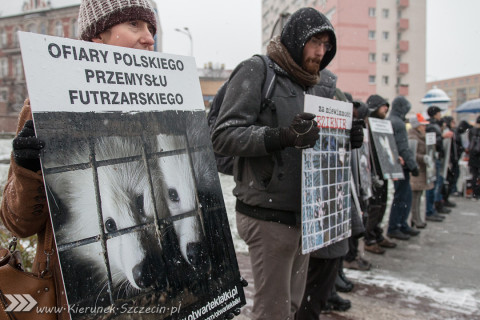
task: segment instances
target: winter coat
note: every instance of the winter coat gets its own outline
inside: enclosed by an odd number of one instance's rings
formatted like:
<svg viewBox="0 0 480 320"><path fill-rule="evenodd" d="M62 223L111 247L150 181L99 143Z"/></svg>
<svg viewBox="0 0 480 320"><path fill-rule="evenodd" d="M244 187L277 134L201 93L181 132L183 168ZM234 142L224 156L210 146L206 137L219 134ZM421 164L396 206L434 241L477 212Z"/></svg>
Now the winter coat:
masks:
<svg viewBox="0 0 480 320"><path fill-rule="evenodd" d="M43 176L41 171L34 172L16 164L12 153L10 161L10 166L8 174L7 182L4 189L1 207L0 216L6 228L16 236L22 238L31 236L36 234L38 238L36 254L32 269L33 273L38 273L46 268L46 257L44 253L45 230L47 222L51 224L44 186ZM63 305L66 309L67 304L57 253L53 253L51 261L52 270L55 283L57 298L57 306ZM32 119L32 116L29 99L27 99L20 113L17 128L17 134L21 131L26 121ZM57 318L60 319L69 319L68 315L64 313ZM55 244L52 249L55 250Z"/></svg>
<svg viewBox="0 0 480 320"><path fill-rule="evenodd" d="M405 162L405 167L410 171L412 171L418 167L416 163L412 152L408 144L408 137L405 124L405 118L406 114L410 111L411 105L405 97L399 96L393 100L392 105L391 112L388 118L391 122L393 128L394 136L399 154Z"/></svg>
<svg viewBox="0 0 480 320"><path fill-rule="evenodd" d="M426 132L434 132L436 135L436 141L435 145L436 147L436 151L438 155L438 159L437 160L443 159L445 156L444 148L443 147L443 143L442 130L438 120L434 119L435 118L430 118L429 120L430 124L427 125Z"/></svg>
<svg viewBox="0 0 480 320"><path fill-rule="evenodd" d="M418 165L419 175L417 176L411 176L410 181L411 187L413 191L419 191L432 189L434 185L433 183L427 184L426 169L426 164L424 160L427 150L425 136L426 135L413 128L408 131L408 138L417 141L416 160ZM434 161L434 159L431 160Z"/></svg>
<svg viewBox="0 0 480 320"><path fill-rule="evenodd" d="M303 112L304 106L304 98L306 93L322 97L333 98L337 76L326 70L321 71L321 79L319 84L305 89L300 85L293 81L285 71L275 64L274 68L277 75L275 87L272 97L276 108L276 113L269 108L261 111L261 93L265 75L263 60L258 57L253 57L239 64L230 79L221 108L212 133L212 140L214 149L217 153L235 156L234 171L234 177L236 184L233 192L237 199L236 210L242 213L261 220L275 221L291 225L299 224L301 207L301 177L302 167L301 160L302 150L294 148L286 148L276 153L268 153L265 144L265 132L267 128L274 127L276 122L279 127L289 127L296 114ZM276 154L280 154L283 164L279 164Z"/></svg>
<svg viewBox="0 0 480 320"><path fill-rule="evenodd" d="M473 167L480 168L480 153L478 153L473 150L469 150L469 160L468 165L469 167ZM470 140L471 142L474 137L480 138L480 128L477 123L477 126L469 130L469 142Z"/></svg>

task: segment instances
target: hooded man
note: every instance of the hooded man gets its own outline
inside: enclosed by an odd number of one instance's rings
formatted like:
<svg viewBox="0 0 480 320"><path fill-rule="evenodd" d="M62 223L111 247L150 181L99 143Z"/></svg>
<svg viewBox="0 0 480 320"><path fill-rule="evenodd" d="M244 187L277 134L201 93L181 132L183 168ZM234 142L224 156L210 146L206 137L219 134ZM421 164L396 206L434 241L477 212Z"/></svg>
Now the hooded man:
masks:
<svg viewBox="0 0 480 320"><path fill-rule="evenodd" d="M262 87L265 76L265 65L260 57L253 57L241 63L232 73L218 117L213 128L212 139L214 150L218 153L235 157L234 174L236 185L233 192L237 198L236 209L237 226L240 236L248 245L251 259L255 290L252 319L292 319L301 302L305 286L309 255L301 255L301 231L300 227L301 197L301 149L313 147L320 136L313 114L303 113L305 93L333 99L337 77L324 69L334 57L337 49L334 30L330 22L323 14L312 8L302 8L291 15L280 35L272 39L267 49L267 55L271 58L274 70L277 75L276 84L271 99L275 107L262 110ZM352 126L353 136L362 132L361 127Z"/></svg>
<svg viewBox="0 0 480 320"><path fill-rule="evenodd" d="M407 221L410 212L412 201L412 192L410 184L410 173L414 176L418 176L419 172L417 164L412 151L409 147L408 140L408 136L405 123L406 115L411 110L411 104L404 96L397 96L392 103L392 110L388 118L391 122L396 143L399 155L403 161L404 180L400 180L394 181L394 186L395 190L390 213L387 236L401 240L407 240L412 236L418 235L420 231L412 229L408 224Z"/></svg>
<svg viewBox="0 0 480 320"><path fill-rule="evenodd" d="M381 170L380 164L374 143L370 143L371 149L370 155L372 170L372 196L369 201L367 207L367 218L365 224L365 244L364 249L369 252L377 254L381 254L385 253L385 248L395 248L396 244L390 241L383 236L383 230L380 226L385 213L388 193L388 180L384 179ZM368 98L366 103L369 110L369 117L380 119L385 119L390 105L383 97L375 94ZM374 141L370 130L370 141Z"/></svg>

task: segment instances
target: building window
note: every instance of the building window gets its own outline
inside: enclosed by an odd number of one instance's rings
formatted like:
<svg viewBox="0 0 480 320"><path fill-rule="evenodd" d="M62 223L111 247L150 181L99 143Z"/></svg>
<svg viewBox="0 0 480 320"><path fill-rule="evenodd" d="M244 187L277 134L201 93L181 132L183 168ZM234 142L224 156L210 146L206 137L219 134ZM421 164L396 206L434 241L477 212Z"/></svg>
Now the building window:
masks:
<svg viewBox="0 0 480 320"><path fill-rule="evenodd" d="M472 94L470 95L475 94L476 94L477 90L477 88L475 87L470 87L469 90L469 94Z"/></svg>
<svg viewBox="0 0 480 320"><path fill-rule="evenodd" d="M23 74L22 61L20 57L15 57L13 60L14 66L13 64L14 70L14 76L17 78L22 78L23 76Z"/></svg>
<svg viewBox="0 0 480 320"><path fill-rule="evenodd" d="M382 9L382 14L383 18L388 18L389 16L389 9Z"/></svg>
<svg viewBox="0 0 480 320"><path fill-rule="evenodd" d="M0 29L0 47L2 47L2 48L7 46L7 34L5 30L6 29L2 29L1 31Z"/></svg>
<svg viewBox="0 0 480 320"><path fill-rule="evenodd" d="M373 40L375 39L375 31L373 30L369 30L368 33L368 39Z"/></svg>
<svg viewBox="0 0 480 320"><path fill-rule="evenodd" d="M382 37L384 40L388 40L389 36L389 32L387 31L383 31L382 33Z"/></svg>
<svg viewBox="0 0 480 320"><path fill-rule="evenodd" d="M376 54L374 53L369 53L369 62L376 62Z"/></svg>
<svg viewBox="0 0 480 320"><path fill-rule="evenodd" d="M47 24L44 22L43 21L40 25L40 34L42 34L46 35L47 33Z"/></svg>
<svg viewBox="0 0 480 320"><path fill-rule="evenodd" d="M78 26L77 19L72 19L71 24L71 33L70 37L75 39L78 38Z"/></svg>
<svg viewBox="0 0 480 320"><path fill-rule="evenodd" d="M386 63L390 62L389 61L389 54L387 53L383 53L382 56L382 61Z"/></svg>
<svg viewBox="0 0 480 320"><path fill-rule="evenodd" d="M0 61L0 77L7 77L8 75L8 59L6 58L1 58Z"/></svg>
<svg viewBox="0 0 480 320"><path fill-rule="evenodd" d="M20 28L16 27L15 27L13 31L13 35L12 36L13 40L13 44L16 48L17 47L19 46L18 31L20 31Z"/></svg>
<svg viewBox="0 0 480 320"><path fill-rule="evenodd" d="M375 77L376 79L375 75L369 75L368 80L369 84L375 84Z"/></svg>
<svg viewBox="0 0 480 320"><path fill-rule="evenodd" d="M382 84L384 85L388 85L389 83L389 77L387 76L382 76Z"/></svg>
<svg viewBox="0 0 480 320"><path fill-rule="evenodd" d="M7 94L8 94L7 90L3 90L1 91L0 92L0 101L2 102L6 102L7 100Z"/></svg>
<svg viewBox="0 0 480 320"><path fill-rule="evenodd" d="M369 8L368 11L368 13L370 17L375 17L376 15L376 8Z"/></svg>
<svg viewBox="0 0 480 320"><path fill-rule="evenodd" d="M57 21L55 24L55 36L62 37L64 36L63 31L63 26L61 21Z"/></svg>
<svg viewBox="0 0 480 320"><path fill-rule="evenodd" d="M35 24L31 23L33 24L29 24L26 29L27 31L28 32L37 33L37 29Z"/></svg>

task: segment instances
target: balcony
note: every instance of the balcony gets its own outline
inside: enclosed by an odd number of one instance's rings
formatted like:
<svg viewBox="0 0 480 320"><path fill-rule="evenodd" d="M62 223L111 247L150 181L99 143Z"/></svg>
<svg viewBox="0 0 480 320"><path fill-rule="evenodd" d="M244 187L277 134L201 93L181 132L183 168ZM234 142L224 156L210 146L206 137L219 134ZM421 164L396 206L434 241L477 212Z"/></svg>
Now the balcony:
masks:
<svg viewBox="0 0 480 320"><path fill-rule="evenodd" d="M397 26L397 27L399 31L404 31L408 29L409 27L409 19L406 19L402 18L398 21Z"/></svg>
<svg viewBox="0 0 480 320"><path fill-rule="evenodd" d="M404 75L408 73L409 69L409 64L407 63L400 63L397 68L398 73L402 75Z"/></svg>
<svg viewBox="0 0 480 320"><path fill-rule="evenodd" d="M405 9L409 7L409 0L397 0L397 5L399 9Z"/></svg>
<svg viewBox="0 0 480 320"><path fill-rule="evenodd" d="M405 40L400 40L397 45L397 50L401 52L407 52L409 49L409 42Z"/></svg>
<svg viewBox="0 0 480 320"><path fill-rule="evenodd" d="M408 96L409 92L409 86L406 84L400 84L398 87L398 95L407 96Z"/></svg>

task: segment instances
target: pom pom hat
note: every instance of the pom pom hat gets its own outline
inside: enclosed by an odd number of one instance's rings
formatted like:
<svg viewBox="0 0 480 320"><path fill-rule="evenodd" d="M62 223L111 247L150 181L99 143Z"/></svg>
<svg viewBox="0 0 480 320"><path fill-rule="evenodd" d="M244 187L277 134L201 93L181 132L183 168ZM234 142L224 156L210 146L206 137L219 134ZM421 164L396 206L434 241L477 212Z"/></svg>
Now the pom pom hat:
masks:
<svg viewBox="0 0 480 320"><path fill-rule="evenodd" d="M155 13L149 1L150 0L82 0L80 5L78 22L80 38L82 40L90 41L104 31L115 25L129 21L140 20L150 23L154 29L154 35L156 32L157 26Z"/></svg>
<svg viewBox="0 0 480 320"><path fill-rule="evenodd" d="M416 115L409 119L409 121L412 127L415 128L419 127L421 125L426 125L430 123L426 120L425 119L421 113L417 113Z"/></svg>

